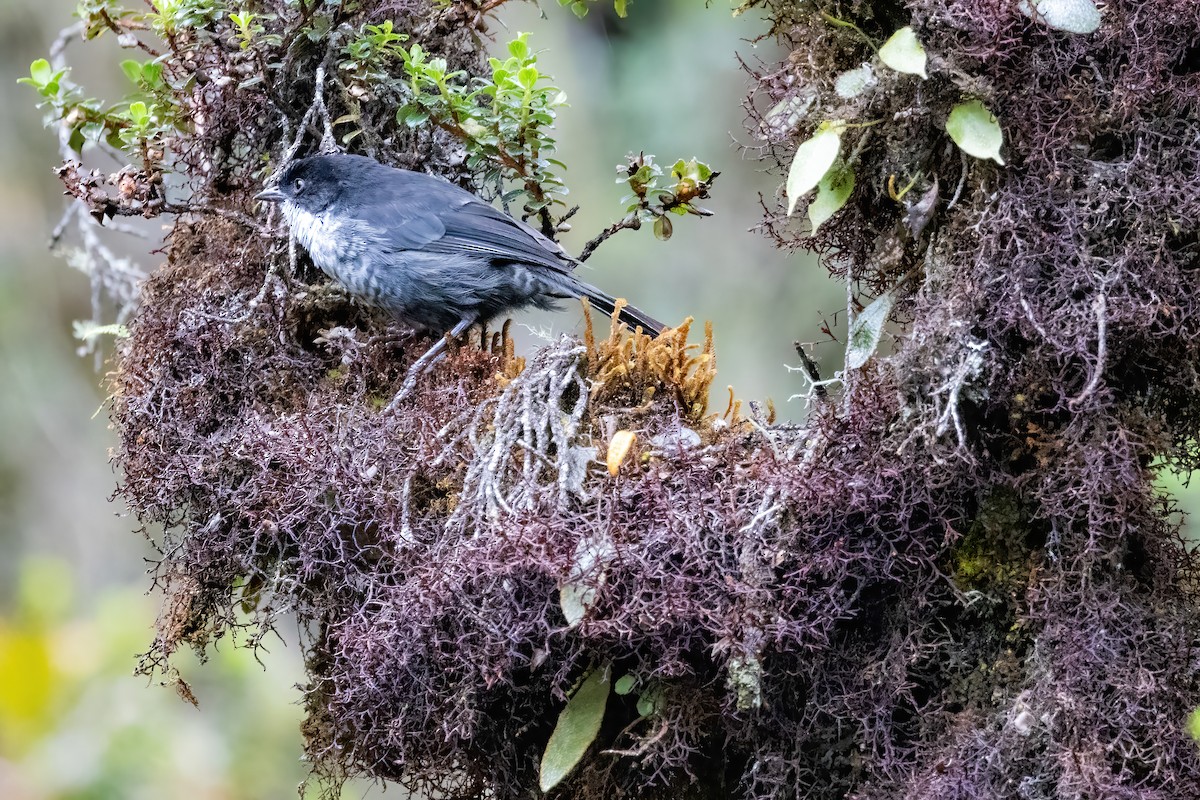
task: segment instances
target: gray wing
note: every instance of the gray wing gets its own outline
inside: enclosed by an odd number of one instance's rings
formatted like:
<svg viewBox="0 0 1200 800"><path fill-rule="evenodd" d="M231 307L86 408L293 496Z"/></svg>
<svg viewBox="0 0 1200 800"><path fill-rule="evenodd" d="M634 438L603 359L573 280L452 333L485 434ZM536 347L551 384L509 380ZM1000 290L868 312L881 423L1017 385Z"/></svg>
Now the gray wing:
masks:
<svg viewBox="0 0 1200 800"><path fill-rule="evenodd" d="M575 263L558 245L531 227L512 218L470 193L439 179L420 173L380 167L379 179L355 189L358 211L382 245L395 249L452 254L473 254L481 257L542 267L563 274L569 274Z"/></svg>
<svg viewBox="0 0 1200 800"><path fill-rule="evenodd" d="M575 263L558 245L529 226L518 221L478 199L473 199L455 208L449 208L439 214L446 234L425 249L438 252L468 252L503 260L535 265L568 275Z"/></svg>

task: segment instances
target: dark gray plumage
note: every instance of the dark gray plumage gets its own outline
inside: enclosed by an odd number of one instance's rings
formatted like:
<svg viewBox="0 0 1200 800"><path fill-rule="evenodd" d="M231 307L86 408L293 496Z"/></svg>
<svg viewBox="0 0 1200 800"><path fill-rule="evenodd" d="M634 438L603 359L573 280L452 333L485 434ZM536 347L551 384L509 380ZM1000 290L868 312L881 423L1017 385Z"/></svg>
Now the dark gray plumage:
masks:
<svg viewBox="0 0 1200 800"><path fill-rule="evenodd" d="M440 179L425 174L388 167L366 157L342 154L316 156L293 161L282 173L275 188L259 193L260 200L281 201L290 229L318 267L358 297L383 308L411 327L441 333L449 330L458 335L471 326L523 307L556 308L556 300L585 297L602 312L612 313L615 298L573 276L575 262L553 241L466 191ZM624 323L657 335L663 325L628 305L619 314Z"/></svg>

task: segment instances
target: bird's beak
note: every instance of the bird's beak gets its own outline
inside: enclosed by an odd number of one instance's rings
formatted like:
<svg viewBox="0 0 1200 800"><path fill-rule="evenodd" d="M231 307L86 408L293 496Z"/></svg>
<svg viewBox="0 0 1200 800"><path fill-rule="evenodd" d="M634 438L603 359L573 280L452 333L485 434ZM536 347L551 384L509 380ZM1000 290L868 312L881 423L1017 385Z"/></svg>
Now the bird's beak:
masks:
<svg viewBox="0 0 1200 800"><path fill-rule="evenodd" d="M281 202L286 199L285 195L276 187L270 187L256 194L253 199L268 202Z"/></svg>

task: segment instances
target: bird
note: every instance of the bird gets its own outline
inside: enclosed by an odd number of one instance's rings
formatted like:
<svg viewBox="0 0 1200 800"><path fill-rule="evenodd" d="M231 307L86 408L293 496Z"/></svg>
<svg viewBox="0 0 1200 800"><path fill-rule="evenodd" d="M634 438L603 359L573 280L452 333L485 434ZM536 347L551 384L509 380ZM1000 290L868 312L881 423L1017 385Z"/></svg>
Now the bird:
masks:
<svg viewBox="0 0 1200 800"><path fill-rule="evenodd" d="M385 311L409 328L441 336L410 368L403 387L387 409L393 409L423 373L443 355L448 337L459 337L472 326L525 307L555 309L560 299L583 298L608 315L617 311L617 299L572 274L578 262L553 240L468 191L430 174L388 166L370 157L348 154L321 154L293 160L282 168L275 183L254 196L256 200L278 203L292 236L306 250L315 265L354 296ZM632 306L623 305L617 315L622 323L656 337L664 325Z"/></svg>

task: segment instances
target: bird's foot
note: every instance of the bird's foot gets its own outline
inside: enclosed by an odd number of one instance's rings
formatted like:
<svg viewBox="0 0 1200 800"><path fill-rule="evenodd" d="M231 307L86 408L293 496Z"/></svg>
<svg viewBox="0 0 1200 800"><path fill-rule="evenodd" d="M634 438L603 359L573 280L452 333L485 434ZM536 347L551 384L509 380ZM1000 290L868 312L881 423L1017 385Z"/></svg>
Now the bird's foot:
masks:
<svg viewBox="0 0 1200 800"><path fill-rule="evenodd" d="M413 390L419 377L445 356L448 340L462 335L474 321L473 319L463 319L449 333L436 341L433 346L410 366L401 389L384 410L384 413L392 413L398 406Z"/></svg>
<svg viewBox="0 0 1200 800"><path fill-rule="evenodd" d="M401 388L384 409L383 413L388 414L393 413L398 407L411 393L415 387L420 374L410 369Z"/></svg>

